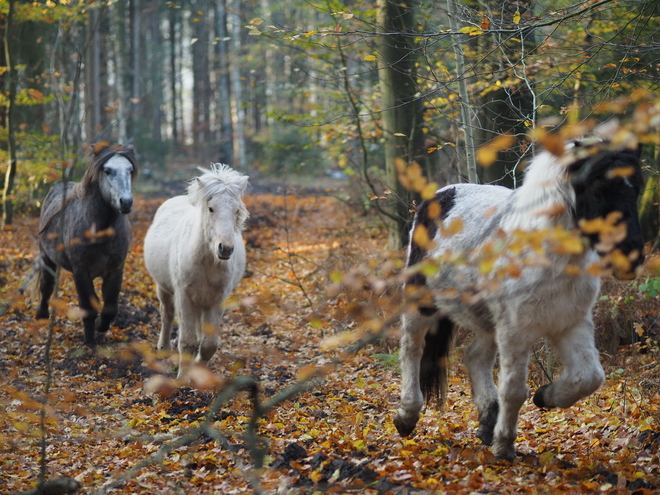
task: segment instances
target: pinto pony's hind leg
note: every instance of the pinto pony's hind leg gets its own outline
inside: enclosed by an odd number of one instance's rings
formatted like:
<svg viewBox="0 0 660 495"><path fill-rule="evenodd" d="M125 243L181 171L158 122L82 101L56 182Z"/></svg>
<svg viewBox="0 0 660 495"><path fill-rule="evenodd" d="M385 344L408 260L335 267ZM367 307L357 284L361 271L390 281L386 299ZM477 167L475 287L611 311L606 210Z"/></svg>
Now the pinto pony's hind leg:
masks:
<svg viewBox="0 0 660 495"><path fill-rule="evenodd" d="M493 379L493 368L497 352L497 347L494 337L494 331L481 331L475 333L472 341L465 351L464 362L468 370L472 390L473 400L478 410L479 426L477 436L485 445L492 445L494 432L499 410L498 394Z"/></svg>
<svg viewBox="0 0 660 495"><path fill-rule="evenodd" d="M404 437L409 436L415 427L425 400L429 401L435 398L441 404L445 401L449 347L453 332L453 325L449 319L441 317L436 314L432 315L417 313L413 315L404 315L402 319L402 334L400 350L400 356L402 379L401 402L394 423L400 435Z"/></svg>
<svg viewBox="0 0 660 495"><path fill-rule="evenodd" d="M171 351L171 334L175 312L174 298L172 294L168 292L159 285L157 287L157 293L160 303L161 326L157 348L159 350Z"/></svg>
<svg viewBox="0 0 660 495"><path fill-rule="evenodd" d="M513 462L516 454L514 444L518 431L517 427L520 409L525 400L529 397L529 391L526 384L529 362L531 343L524 338L525 333L511 324L505 324L497 329L497 342L500 354L500 369L498 383L499 407L492 448L495 457Z"/></svg>
<svg viewBox="0 0 660 495"><path fill-rule="evenodd" d="M593 324L591 317L586 317L580 324L551 341L556 350L562 366L562 373L558 380L537 390L534 396L534 402L538 407L547 408L557 407L566 408L571 406L579 400L590 395L600 387L606 378L599 359L599 355L594 343Z"/></svg>
<svg viewBox="0 0 660 495"><path fill-rule="evenodd" d="M48 304L55 287L55 277L56 265L52 260L42 253L37 261L39 263L38 270L40 301L36 311L36 319L47 319L49 316Z"/></svg>

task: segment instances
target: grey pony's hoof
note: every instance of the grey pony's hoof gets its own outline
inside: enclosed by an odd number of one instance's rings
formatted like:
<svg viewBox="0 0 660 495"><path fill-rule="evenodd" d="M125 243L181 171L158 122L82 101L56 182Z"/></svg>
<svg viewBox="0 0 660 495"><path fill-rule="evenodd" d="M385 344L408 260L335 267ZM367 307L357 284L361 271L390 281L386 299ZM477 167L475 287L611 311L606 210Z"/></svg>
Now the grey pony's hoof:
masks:
<svg viewBox="0 0 660 495"><path fill-rule="evenodd" d="M549 386L551 384L546 384L537 389L533 397L533 401L536 406L540 408L549 408L552 407L546 404L544 397L545 391Z"/></svg>
<svg viewBox="0 0 660 495"><path fill-rule="evenodd" d="M394 418L394 424L397 430L401 437L407 437L411 435L415 428L417 420L412 421L403 419L398 415Z"/></svg>

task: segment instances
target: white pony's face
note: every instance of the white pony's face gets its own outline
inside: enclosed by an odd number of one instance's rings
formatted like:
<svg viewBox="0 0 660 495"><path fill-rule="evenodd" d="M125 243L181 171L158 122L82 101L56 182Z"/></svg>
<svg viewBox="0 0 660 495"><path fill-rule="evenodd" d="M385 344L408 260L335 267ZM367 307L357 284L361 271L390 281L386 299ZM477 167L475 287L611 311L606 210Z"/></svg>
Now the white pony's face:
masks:
<svg viewBox="0 0 660 495"><path fill-rule="evenodd" d="M129 160L122 156L117 155L110 158L104 165L99 177L99 186L103 197L114 209L123 214L130 213L133 203L133 198L131 190L133 166Z"/></svg>
<svg viewBox="0 0 660 495"><path fill-rule="evenodd" d="M242 232L246 209L239 196L226 192L222 192L209 197L202 206L202 224L209 247L215 257L216 261L229 260L234 251L236 239L241 239L236 234Z"/></svg>

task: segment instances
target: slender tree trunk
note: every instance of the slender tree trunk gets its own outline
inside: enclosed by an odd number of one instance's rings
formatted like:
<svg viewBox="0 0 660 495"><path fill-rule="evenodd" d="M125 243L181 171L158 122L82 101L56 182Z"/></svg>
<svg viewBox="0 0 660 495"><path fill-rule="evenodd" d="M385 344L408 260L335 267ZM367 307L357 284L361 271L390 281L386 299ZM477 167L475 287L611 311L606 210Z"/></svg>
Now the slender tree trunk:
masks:
<svg viewBox="0 0 660 495"><path fill-rule="evenodd" d="M8 12L6 17L4 46L5 58L8 69L8 105L5 124L8 132L8 160L3 191L3 227L12 225L13 221L13 202L11 195L13 189L17 167L16 148L16 144L14 130L15 125L14 121L15 103L17 88L17 76L14 58L15 47L14 26L15 0L9 0L8 5Z"/></svg>
<svg viewBox="0 0 660 495"><path fill-rule="evenodd" d="M124 0L117 0L112 7L112 22L114 30L114 59L116 84L115 84L117 103L116 111L117 125L117 137L119 143L126 144L128 139L127 130L128 107L129 103L125 86L125 71L127 67L126 60L126 32L125 28L126 4Z"/></svg>
<svg viewBox="0 0 660 495"><path fill-rule="evenodd" d="M411 218L410 207L413 192L405 190L398 180L397 162L406 166L412 163L420 149L422 112L421 103L416 97L417 88L415 59L412 34L415 32L414 1L377 0L377 19L380 27L386 35L381 37L378 44L379 54L379 75L381 98L382 125L385 142L385 160L387 184L393 192L391 196L393 203L388 211L387 223L388 231L388 249L401 249L407 242L409 226Z"/></svg>
<svg viewBox="0 0 660 495"><path fill-rule="evenodd" d="M475 154L475 148L471 115L469 95L465 78L465 67L463 49L461 39L454 41L454 49L456 61L461 113L462 127L464 134L465 151L467 168L467 173L469 182L474 183L478 182ZM447 0L447 5L451 29L454 33L458 33L458 25L456 15L455 0ZM456 35L463 39L464 35Z"/></svg>
<svg viewBox="0 0 660 495"><path fill-rule="evenodd" d="M130 70L131 74L130 101L125 102L130 110L130 132L133 138L136 132L138 117L142 113L137 111L137 107L140 103L141 93L141 79L140 77L143 72L140 61L141 57L141 4L140 0L130 0L130 22L131 44L131 57L130 62L131 66Z"/></svg>
<svg viewBox="0 0 660 495"><path fill-rule="evenodd" d="M178 75L177 68L177 52L176 48L177 16L177 11L174 5L169 5L169 41L170 89L171 122L172 130L172 139L176 144L179 140L178 115L177 80Z"/></svg>
<svg viewBox="0 0 660 495"><path fill-rule="evenodd" d="M193 86L193 110L192 123L193 141L197 149L209 140L210 126L210 91L208 45L209 37L209 16L205 14L198 14L197 11L207 13L208 2L201 0L192 5L191 28L196 40L192 46Z"/></svg>
<svg viewBox="0 0 660 495"><path fill-rule="evenodd" d="M245 146L244 124L245 122L242 94L240 66L241 54L241 10L240 12L241 2L237 0L231 0L230 22L231 28L232 48L231 85L233 94L232 103L233 129L233 135L234 165L241 170L245 170L247 162Z"/></svg>
<svg viewBox="0 0 660 495"><path fill-rule="evenodd" d="M99 28L100 14L98 8L91 7L89 11L87 28L88 32L89 47L86 53L85 84L85 111L86 133L86 140L90 142L94 141L98 133L101 129L101 109L100 74L100 55Z"/></svg>
<svg viewBox="0 0 660 495"><path fill-rule="evenodd" d="M161 16L160 2L156 1L152 2L151 6L150 27L150 35L152 46L149 52L150 56L149 65L151 68L151 115L151 136L154 141L158 142L162 142L162 117L163 89L162 85L163 79L162 63L163 51L163 42L160 30Z"/></svg>
<svg viewBox="0 0 660 495"><path fill-rule="evenodd" d="M220 125L220 158L223 163L233 163L233 152L232 115L230 95L230 69L227 30L227 14L225 4L225 0L219 0L215 2L216 9L215 14L217 43L216 44L217 67L218 75L216 79L219 99L218 105Z"/></svg>

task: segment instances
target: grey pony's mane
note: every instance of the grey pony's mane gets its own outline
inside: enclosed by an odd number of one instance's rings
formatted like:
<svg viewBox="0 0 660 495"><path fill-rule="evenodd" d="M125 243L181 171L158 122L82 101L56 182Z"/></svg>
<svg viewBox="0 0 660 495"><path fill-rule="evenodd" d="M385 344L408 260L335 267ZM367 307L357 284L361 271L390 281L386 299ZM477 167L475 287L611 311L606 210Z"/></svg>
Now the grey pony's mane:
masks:
<svg viewBox="0 0 660 495"><path fill-rule="evenodd" d="M49 209L46 216L40 220L39 234L47 229L54 217L70 204L74 199L81 199L89 193L91 185L98 181L104 165L114 156L121 156L127 159L132 165L131 179L134 180L138 173L138 164L133 145L124 146L91 145L88 150L84 158L84 162L87 166L83 177L79 183L65 181L62 183L63 193L65 192L65 198L57 198L57 204L52 204Z"/></svg>

